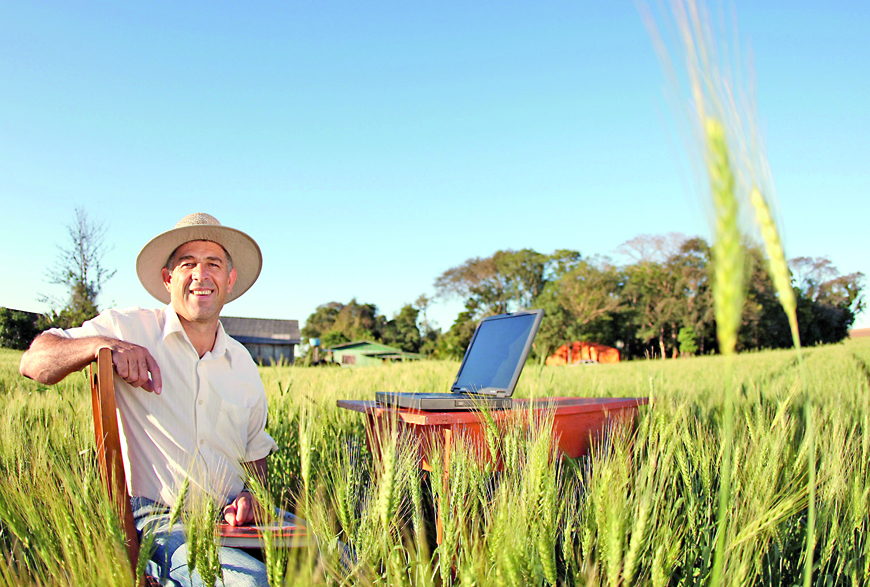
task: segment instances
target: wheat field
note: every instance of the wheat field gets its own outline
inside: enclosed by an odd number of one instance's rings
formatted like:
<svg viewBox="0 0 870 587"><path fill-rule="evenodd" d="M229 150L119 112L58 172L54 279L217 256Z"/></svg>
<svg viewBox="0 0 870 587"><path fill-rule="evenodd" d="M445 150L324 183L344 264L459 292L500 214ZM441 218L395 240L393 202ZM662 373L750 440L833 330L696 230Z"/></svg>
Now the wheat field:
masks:
<svg viewBox="0 0 870 587"><path fill-rule="evenodd" d="M261 495L304 516L314 537L309 547L287 553L268 548L264 552L273 585L704 585L710 582L719 531L724 541L723 583L730 585L801 585L807 537L809 449L804 427L808 401L815 425L815 520L812 585L866 585L870 578L870 340L859 340L803 350L803 369L794 350L661 361L644 361L570 368L527 364L517 389L517 396L651 397L651 405L641 409L636 427L609 429L587 458L551 459L549 434L535 426L519 427L493 439L505 468L500 472L479 464L460 442L454 446L448 476L424 474L418 467L416 446L398 432L385 434L381 458L371 458L361 414L336 408L337 399L373 399L375 390L445 391L452 382L457 363L432 361L352 369L261 367L270 405L269 431L281 447L270 458L269 480ZM18 351L0 352L0 582L11 585L130 585L132 580L119 525L97 476L89 398L84 374L74 374L57 386L45 387L17 375ZM733 400L732 467L725 523L717 525L723 446L723 406ZM213 539L202 525L188 524L203 544ZM437 519L443 524L444 540L436 546L433 531ZM443 458L437 446L428 457L438 470Z"/></svg>

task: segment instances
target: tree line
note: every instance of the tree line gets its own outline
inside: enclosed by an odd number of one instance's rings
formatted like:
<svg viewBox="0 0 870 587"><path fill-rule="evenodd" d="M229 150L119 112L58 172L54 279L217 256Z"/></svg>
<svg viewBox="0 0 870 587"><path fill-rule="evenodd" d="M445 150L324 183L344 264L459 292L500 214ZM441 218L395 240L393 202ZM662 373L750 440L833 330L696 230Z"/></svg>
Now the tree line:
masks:
<svg viewBox="0 0 870 587"><path fill-rule="evenodd" d="M460 298L466 306L448 330L433 329L425 317L432 300L424 296L402 308L392 319L379 314L374 304L332 302L319 306L306 322L301 334L307 338L320 338L325 349L347 341L365 339L440 358L461 358L479 320L486 316L529 308L542 308L546 312L534 345L536 356L551 354L558 346L575 340L594 341L619 348L624 358L673 357L717 352L711 283L713 264L710 245L703 239L673 233L666 235L643 235L625 243L616 251L628 261L619 265L607 257L585 257L575 250L558 250L549 255L530 249L498 251L488 258L475 257L442 273L435 281L436 298ZM799 257L789 261L797 304L801 340L804 345L838 342L846 338L857 314L864 309L863 273L841 275L828 258ZM738 350L786 348L792 345L788 322L767 273L762 248L746 242L746 295L738 341Z"/></svg>
<svg viewBox="0 0 870 587"><path fill-rule="evenodd" d="M498 251L488 257L473 257L435 278L435 299L459 298L466 306L448 330L433 327L426 314L434 300L424 295L401 308L391 319L379 313L376 305L352 300L347 304L332 302L319 306L308 318L301 334L306 338L320 338L324 349L355 340L372 340L415 353L442 358L462 358L478 321L486 316L529 308L546 310L533 350L536 356L550 354L560 345L580 339L618 347L625 358L705 354L717 351L710 278L713 267L710 245L703 239L675 234L643 235L626 242L616 252L627 261L618 265L607 257L584 257L577 251L565 249L546 254L530 249ZM0 346L25 349L39 331L52 327L69 328L97 315L96 297L114 272L103 267L105 225L91 220L83 209L76 209L76 221L67 226L68 243L59 247L55 265L46 272L47 282L64 286L69 296L63 300L42 296L54 309L35 320L33 315L0 308ZM827 258L798 257L789 261L796 298L800 336L804 345L837 342L846 338L857 314L865 308L862 273L842 275ZM792 345L788 323L766 270L762 249L746 242L746 295L737 350L784 348Z"/></svg>

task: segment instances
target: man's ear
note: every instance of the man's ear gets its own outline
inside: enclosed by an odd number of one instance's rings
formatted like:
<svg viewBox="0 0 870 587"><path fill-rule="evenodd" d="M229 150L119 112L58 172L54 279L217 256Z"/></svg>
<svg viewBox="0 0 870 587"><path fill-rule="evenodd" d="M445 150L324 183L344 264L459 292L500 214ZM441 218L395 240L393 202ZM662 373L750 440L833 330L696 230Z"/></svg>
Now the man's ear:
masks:
<svg viewBox="0 0 870 587"><path fill-rule="evenodd" d="M230 272L228 276L228 283L227 292L228 294L232 292L232 289L237 277L236 269L234 267Z"/></svg>
<svg viewBox="0 0 870 587"><path fill-rule="evenodd" d="M170 292L171 275L170 271L164 267L161 271L163 282L168 292L169 290Z"/></svg>

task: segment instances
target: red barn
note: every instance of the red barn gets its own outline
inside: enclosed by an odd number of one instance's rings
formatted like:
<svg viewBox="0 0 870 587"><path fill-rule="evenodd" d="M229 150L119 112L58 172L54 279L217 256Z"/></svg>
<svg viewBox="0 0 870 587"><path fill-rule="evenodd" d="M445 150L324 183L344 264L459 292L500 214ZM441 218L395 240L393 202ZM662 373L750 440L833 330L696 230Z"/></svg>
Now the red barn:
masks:
<svg viewBox="0 0 870 587"><path fill-rule="evenodd" d="M575 341L573 343L560 346L555 353L546 359L546 365L555 365L578 364L584 361L593 361L599 363L617 363L620 359L619 351L615 348L610 347L599 343Z"/></svg>

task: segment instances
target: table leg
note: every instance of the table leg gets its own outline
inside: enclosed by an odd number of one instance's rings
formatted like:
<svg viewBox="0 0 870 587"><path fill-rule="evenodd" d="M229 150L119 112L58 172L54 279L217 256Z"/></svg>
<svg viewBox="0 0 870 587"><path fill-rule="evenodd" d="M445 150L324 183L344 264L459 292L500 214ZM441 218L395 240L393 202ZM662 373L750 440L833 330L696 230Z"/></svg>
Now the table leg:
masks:
<svg viewBox="0 0 870 587"><path fill-rule="evenodd" d="M452 430L448 427L443 428L443 448L442 463L443 467L442 474L442 487L449 491L449 467L452 439ZM441 546L443 539L443 526L441 520L441 499L439 495L436 505L438 511L436 517L436 543Z"/></svg>

